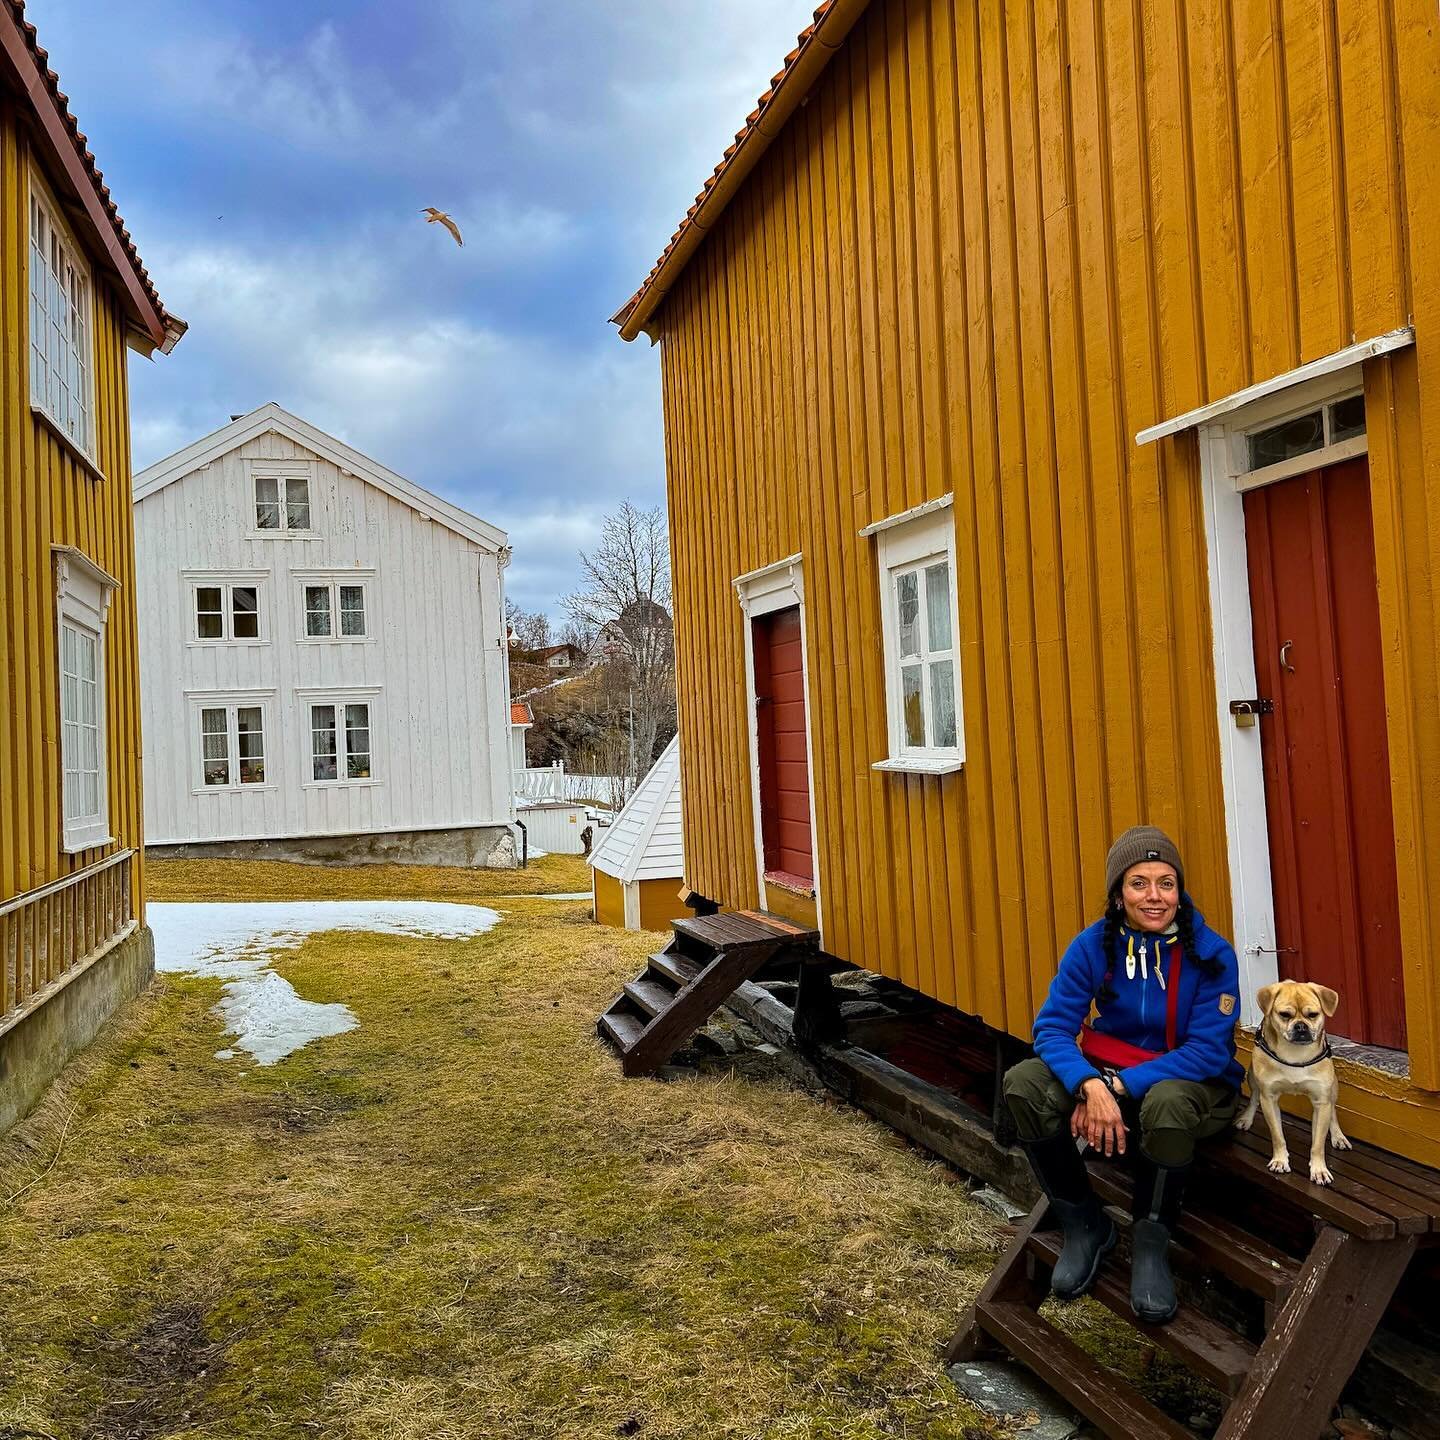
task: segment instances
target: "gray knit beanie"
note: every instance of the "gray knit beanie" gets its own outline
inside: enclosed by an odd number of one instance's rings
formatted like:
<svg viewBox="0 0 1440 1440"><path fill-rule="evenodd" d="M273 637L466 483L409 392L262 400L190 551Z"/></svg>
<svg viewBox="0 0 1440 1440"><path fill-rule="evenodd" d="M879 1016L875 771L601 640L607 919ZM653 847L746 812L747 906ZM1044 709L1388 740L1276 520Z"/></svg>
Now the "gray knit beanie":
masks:
<svg viewBox="0 0 1440 1440"><path fill-rule="evenodd" d="M1148 862L1160 862L1170 865L1175 871L1182 893L1185 885L1183 867L1177 847L1164 832L1154 826L1135 826L1125 831L1113 844L1108 853L1106 863L1106 895L1110 895L1128 870L1134 866Z"/></svg>

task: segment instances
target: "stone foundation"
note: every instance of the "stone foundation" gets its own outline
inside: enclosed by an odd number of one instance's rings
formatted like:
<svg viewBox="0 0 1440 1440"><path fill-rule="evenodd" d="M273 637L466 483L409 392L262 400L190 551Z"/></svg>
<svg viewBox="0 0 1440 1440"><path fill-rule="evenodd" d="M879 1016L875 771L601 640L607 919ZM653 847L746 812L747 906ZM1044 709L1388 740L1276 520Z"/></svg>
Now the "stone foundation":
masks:
<svg viewBox="0 0 1440 1440"><path fill-rule="evenodd" d="M30 1111L65 1065L91 1042L100 1029L120 1007L146 989L154 976L154 943L150 928L142 926L11 1022L0 1038L0 1134L7 1130Z"/></svg>
<svg viewBox="0 0 1440 1440"><path fill-rule="evenodd" d="M342 836L320 836L208 842L147 846L146 857L157 859L257 859L321 865L391 864L469 868L518 868L519 850L514 830L509 825L489 825L442 830L414 830Z"/></svg>

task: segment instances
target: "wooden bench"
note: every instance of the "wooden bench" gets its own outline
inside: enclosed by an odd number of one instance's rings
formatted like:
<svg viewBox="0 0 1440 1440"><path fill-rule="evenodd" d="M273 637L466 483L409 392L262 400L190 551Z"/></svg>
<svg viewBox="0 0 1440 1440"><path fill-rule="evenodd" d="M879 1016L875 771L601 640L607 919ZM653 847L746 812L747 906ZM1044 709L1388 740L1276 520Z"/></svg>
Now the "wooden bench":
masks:
<svg viewBox="0 0 1440 1440"><path fill-rule="evenodd" d="M1274 1176L1267 1169L1271 1145L1261 1123L1256 1132L1202 1145L1189 1198L1172 1249L1183 1305L1173 1321L1162 1327L1135 1321L1129 1306L1128 1240L1130 1176L1123 1161L1087 1160L1098 1193L1122 1227L1122 1243L1104 1263L1091 1295L1220 1391L1228 1400L1215 1440L1317 1440L1417 1250L1440 1244L1440 1173L1362 1143L1349 1152L1329 1151L1332 1187L1313 1186L1305 1173ZM1043 1198L1024 1220L946 1350L950 1363L1006 1349L1069 1401L1111 1440L1177 1440L1190 1434L1038 1314L1061 1243ZM1238 1292L1255 1297L1255 1320L1226 1324L1183 1300L1188 1285L1205 1285L1218 1274ZM1303 1168L1309 1147L1309 1126L1286 1119L1289 1152Z"/></svg>

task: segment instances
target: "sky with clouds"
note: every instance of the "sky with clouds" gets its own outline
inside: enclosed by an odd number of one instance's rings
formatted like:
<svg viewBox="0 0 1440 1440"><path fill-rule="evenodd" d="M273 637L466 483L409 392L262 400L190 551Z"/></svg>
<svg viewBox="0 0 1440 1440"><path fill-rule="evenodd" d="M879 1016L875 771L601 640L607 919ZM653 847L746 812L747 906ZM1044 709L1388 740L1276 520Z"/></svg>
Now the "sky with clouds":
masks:
<svg viewBox="0 0 1440 1440"><path fill-rule="evenodd" d="M627 498L642 506L664 502L658 355L644 340L626 346L606 321L638 284L812 11L814 0L133 0L31 0L27 9L163 298L192 328L171 357L132 360L132 409L137 470L270 399L508 531L516 552L507 587L520 605L556 614L604 514ZM427 204L451 212L465 233L464 249L418 213Z"/></svg>

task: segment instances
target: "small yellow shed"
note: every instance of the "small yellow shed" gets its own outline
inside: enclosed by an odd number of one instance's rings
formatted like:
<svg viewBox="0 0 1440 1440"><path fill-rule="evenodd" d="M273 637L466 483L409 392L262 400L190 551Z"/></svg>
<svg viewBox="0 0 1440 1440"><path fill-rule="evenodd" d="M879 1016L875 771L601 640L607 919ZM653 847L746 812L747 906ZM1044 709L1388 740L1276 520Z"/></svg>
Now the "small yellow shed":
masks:
<svg viewBox="0 0 1440 1440"><path fill-rule="evenodd" d="M678 737L672 740L591 854L595 921L632 930L664 930L671 920L690 914L679 898L683 874L682 818Z"/></svg>

